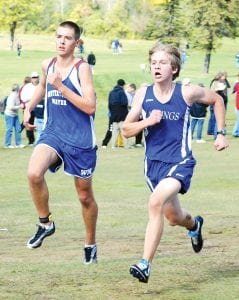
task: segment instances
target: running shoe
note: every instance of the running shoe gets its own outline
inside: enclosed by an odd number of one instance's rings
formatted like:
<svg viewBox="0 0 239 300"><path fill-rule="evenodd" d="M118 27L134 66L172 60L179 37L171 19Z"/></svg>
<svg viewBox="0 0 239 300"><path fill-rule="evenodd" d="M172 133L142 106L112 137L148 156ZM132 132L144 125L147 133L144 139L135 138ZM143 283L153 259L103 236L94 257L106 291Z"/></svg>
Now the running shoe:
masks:
<svg viewBox="0 0 239 300"><path fill-rule="evenodd" d="M194 231L189 230L188 233L188 235L191 239L192 247L195 253L196 251L196 253L200 252L203 246L202 229L204 219L200 216L198 216L195 219L196 224L197 222L197 229Z"/></svg>
<svg viewBox="0 0 239 300"><path fill-rule="evenodd" d="M97 246L95 245L91 247L85 247L84 250L84 264L98 263L97 262Z"/></svg>
<svg viewBox="0 0 239 300"><path fill-rule="evenodd" d="M37 248L41 246L44 239L49 236L53 234L54 234L55 230L55 225L53 221L50 225L46 225L40 224L37 225L38 228L36 233L27 243L27 247L32 249Z"/></svg>
<svg viewBox="0 0 239 300"><path fill-rule="evenodd" d="M150 275L150 265L147 260L143 259L141 259L138 264L135 264L130 267L130 271L129 269L131 275L139 280L140 282L147 283Z"/></svg>

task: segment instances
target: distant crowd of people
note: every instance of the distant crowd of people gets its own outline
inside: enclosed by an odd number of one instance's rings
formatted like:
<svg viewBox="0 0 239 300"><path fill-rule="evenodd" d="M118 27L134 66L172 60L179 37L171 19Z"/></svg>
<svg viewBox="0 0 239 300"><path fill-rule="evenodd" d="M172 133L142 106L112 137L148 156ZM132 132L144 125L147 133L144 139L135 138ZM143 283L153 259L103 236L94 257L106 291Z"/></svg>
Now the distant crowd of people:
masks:
<svg viewBox="0 0 239 300"><path fill-rule="evenodd" d="M109 93L108 98L108 127L105 135L102 141L102 148L106 149L111 139L111 148L115 148L122 147L126 148L143 147L143 131L136 135L134 143L122 135L122 124L131 108L136 89L136 84L132 83L126 84L125 79L118 79L115 86ZM29 102L39 82L39 74L33 71L30 76L25 77L21 86L17 84L13 84L10 94L2 101L3 105L2 112L4 111L6 126L6 130L4 144L4 148L22 148L26 146L22 143L21 133L24 128L24 124L20 122L19 111L24 109L27 102ZM208 108L207 105L195 102L190 109L192 137L197 143L204 143L207 141L202 137L203 130ZM26 135L29 146L33 146L38 140L43 129L44 121L44 98L31 113L30 124L35 124L36 130L30 130L26 129ZM222 97L226 110L228 103L228 90L231 86L227 78L227 72L221 71L215 75L210 84L210 88ZM239 137L239 75L233 87L232 92L235 96L235 110L236 114L235 123L232 132L232 137ZM207 134L216 137L217 129L213 105L209 105L209 114L207 130ZM91 50L87 57L87 61L93 74L94 74L94 67L96 63L96 56ZM185 85L190 84L190 78L184 78L182 82ZM14 131L15 133L15 143L12 142L12 137ZM194 133L197 127L196 140L194 137ZM198 83L199 86L205 86L201 83Z"/></svg>
<svg viewBox="0 0 239 300"><path fill-rule="evenodd" d="M115 54L121 54L123 50L123 46L121 41L117 38L113 40L111 44L112 53Z"/></svg>
<svg viewBox="0 0 239 300"><path fill-rule="evenodd" d="M123 123L131 107L136 90L136 85L133 83L126 84L125 79L119 79L113 89L109 92L108 99L108 127L105 135L102 141L102 148L106 149L111 140L111 149L124 147L125 148L141 147L144 145L143 136L143 131L136 135L135 142L125 138L122 134L122 129ZM206 143L206 139L203 136L204 125L208 109L210 114L208 120L207 130L206 131L207 135L212 136L216 139L217 129L216 120L213 105L208 105L197 102L194 102L190 109L192 142L193 140L200 144ZM225 109L227 109L228 101L228 90L231 86L227 78L227 72L219 71L212 80L209 87L223 98ZM239 73L238 75L238 79L233 87L232 94L235 94L235 103L236 117L235 124L232 131L232 137L239 137ZM192 84L189 78L185 78L182 81L183 86ZM198 83L199 86L204 87L204 83ZM226 135L226 128L225 133Z"/></svg>
<svg viewBox="0 0 239 300"><path fill-rule="evenodd" d="M215 115L214 110L214 106L209 104L209 106L199 103L195 102L191 107L190 112L191 119L192 141L195 141L194 134L197 126L196 141L198 143L203 143L207 142L202 137L204 125L204 121L205 121L208 109L209 109L208 125L207 126L206 134L215 138L216 138L217 134L217 128ZM227 110L229 99L229 92L228 90L232 87L228 80L228 74L224 71L219 71L211 81L209 87L211 89L222 97L224 104L225 110ZM231 133L233 137L239 137L239 118L238 114L239 100L239 73L236 81L233 86L231 94L232 94L233 100L235 100L235 108L236 116L234 125ZM190 85L190 79L185 77L182 81L183 84ZM229 133L226 127L225 129L225 134ZM198 83L199 86L205 86L201 83Z"/></svg>
<svg viewBox="0 0 239 300"><path fill-rule="evenodd" d="M19 112L20 110L24 111L26 105L31 99L39 82L39 74L36 72L32 72L30 76L25 77L21 86L18 84L13 84L11 90L10 94L3 99L4 105L2 111L4 114L6 126L6 129L4 141L4 147L9 149L18 148L23 148L27 145L22 144L22 138L21 134L25 127L23 123L24 122L20 123L20 119ZM31 117L28 122L35 125L36 129L36 138L34 130L30 130L26 129L26 135L28 142L28 146L34 146L37 141L38 140L43 129L44 117L44 97L41 101L31 113ZM15 144L13 141L13 133L15 133Z"/></svg>

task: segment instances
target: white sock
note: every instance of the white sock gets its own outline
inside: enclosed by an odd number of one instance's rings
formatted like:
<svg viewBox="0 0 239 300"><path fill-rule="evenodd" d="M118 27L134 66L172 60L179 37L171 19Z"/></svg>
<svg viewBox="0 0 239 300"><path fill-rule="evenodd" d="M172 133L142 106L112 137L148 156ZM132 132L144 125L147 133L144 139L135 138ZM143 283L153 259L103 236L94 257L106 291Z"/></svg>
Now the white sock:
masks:
<svg viewBox="0 0 239 300"><path fill-rule="evenodd" d="M85 244L85 248L89 248L87 247L93 248L96 244L91 245Z"/></svg>
<svg viewBox="0 0 239 300"><path fill-rule="evenodd" d="M47 229L51 228L53 223L52 221L51 223L47 225L43 223L41 223L39 224Z"/></svg>

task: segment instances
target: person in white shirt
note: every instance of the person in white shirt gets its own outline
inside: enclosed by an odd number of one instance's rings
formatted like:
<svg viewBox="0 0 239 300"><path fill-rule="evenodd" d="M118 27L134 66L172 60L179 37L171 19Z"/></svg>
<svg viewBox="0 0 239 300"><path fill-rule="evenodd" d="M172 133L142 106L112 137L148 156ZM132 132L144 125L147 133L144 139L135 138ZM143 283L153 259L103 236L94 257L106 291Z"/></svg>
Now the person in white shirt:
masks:
<svg viewBox="0 0 239 300"><path fill-rule="evenodd" d="M22 107L18 96L19 86L18 84L13 84L11 93L9 95L7 99L5 111L4 111L6 126L5 140L4 142L5 148L15 148L11 143L13 129L15 129L15 140L16 148L21 148L25 147L24 146L21 141L21 127L18 114L19 109Z"/></svg>
<svg viewBox="0 0 239 300"><path fill-rule="evenodd" d="M126 88L125 91L128 101L128 109L130 110L132 105L134 94L135 96L136 89L136 85L133 83L129 84Z"/></svg>
<svg viewBox="0 0 239 300"><path fill-rule="evenodd" d="M22 89L21 92L21 99L24 103L24 104L28 103L31 99L34 93L36 88L39 83L39 74L36 72L32 72L31 75L31 82L26 84ZM32 130L26 130L26 134L28 139L28 144L30 145L34 145L35 140L34 131ZM32 111L30 120L29 121L30 124L34 124L34 118L35 120L34 111Z"/></svg>

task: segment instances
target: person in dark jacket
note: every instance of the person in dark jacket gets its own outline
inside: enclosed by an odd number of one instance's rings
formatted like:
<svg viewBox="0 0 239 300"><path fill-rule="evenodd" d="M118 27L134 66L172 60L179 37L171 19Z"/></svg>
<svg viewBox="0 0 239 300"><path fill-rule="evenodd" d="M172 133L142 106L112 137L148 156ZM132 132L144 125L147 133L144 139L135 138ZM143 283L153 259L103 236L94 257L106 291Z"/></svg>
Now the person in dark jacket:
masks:
<svg viewBox="0 0 239 300"><path fill-rule="evenodd" d="M35 145L39 139L41 134L43 130L44 124L44 111L45 101L43 98L36 106L34 110L35 120L36 129L37 135Z"/></svg>
<svg viewBox="0 0 239 300"><path fill-rule="evenodd" d="M96 63L96 59L95 54L91 51L88 56L87 59L87 61L89 65L92 72L93 75L94 73L94 67Z"/></svg>
<svg viewBox="0 0 239 300"><path fill-rule="evenodd" d="M124 90L125 82L123 79L119 79L116 86L110 91L108 99L108 105L110 117L110 120L112 124L112 148L116 148L119 133L123 134L122 133L122 128L123 122L125 119L128 113L128 100L126 94ZM130 147L129 142L129 140L122 135L124 145L125 149Z"/></svg>
<svg viewBox="0 0 239 300"><path fill-rule="evenodd" d="M207 111L207 105L201 103L195 102L194 102L190 110L191 120L191 124L192 138L193 140L193 135L195 130L196 124L197 126L197 137L196 142L199 143L205 143L206 141L202 139L202 135L203 127ZM199 86L204 86L203 84L199 84Z"/></svg>

